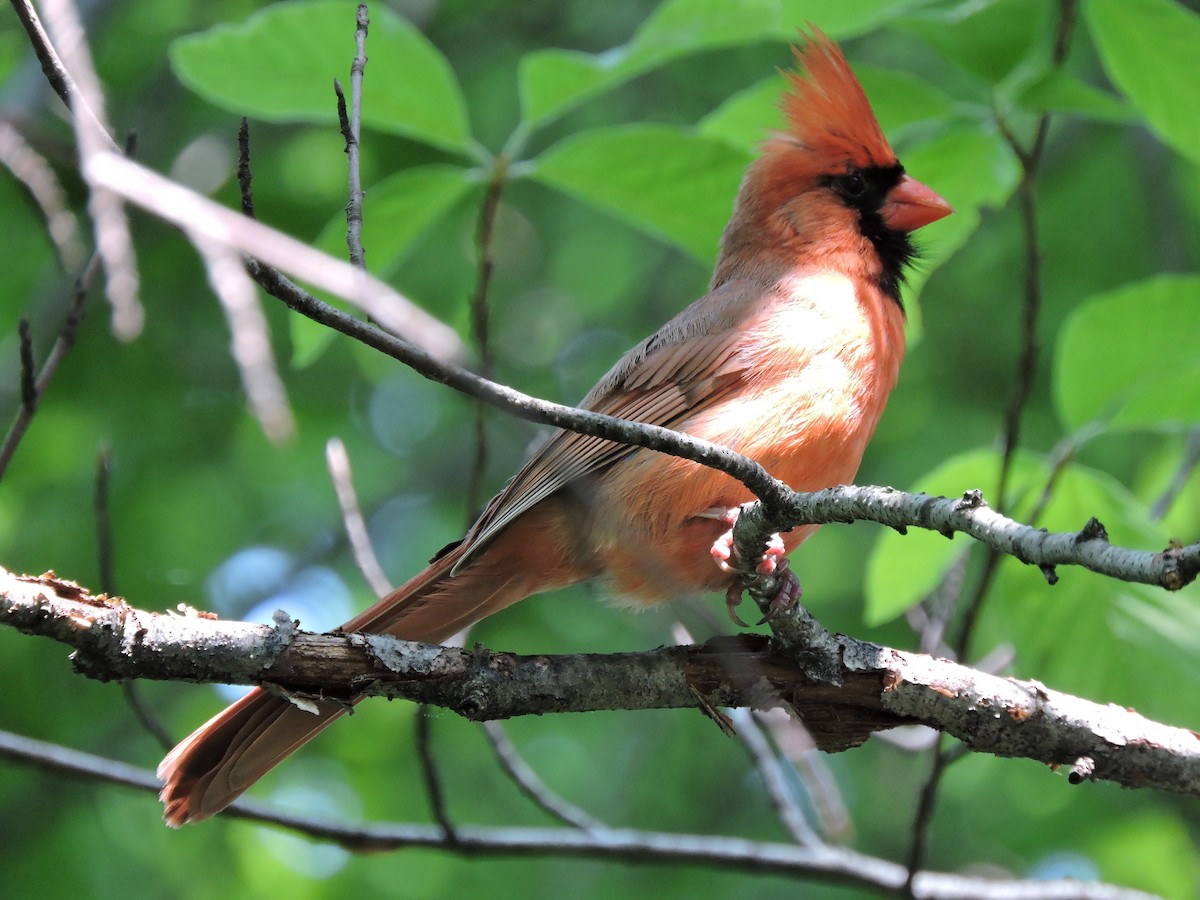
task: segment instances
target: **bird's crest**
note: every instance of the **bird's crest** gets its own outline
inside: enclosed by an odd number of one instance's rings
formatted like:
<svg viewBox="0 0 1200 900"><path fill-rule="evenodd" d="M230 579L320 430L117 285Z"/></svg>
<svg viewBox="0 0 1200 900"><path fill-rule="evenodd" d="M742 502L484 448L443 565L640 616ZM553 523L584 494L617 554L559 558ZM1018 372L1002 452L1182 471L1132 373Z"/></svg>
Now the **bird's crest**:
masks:
<svg viewBox="0 0 1200 900"><path fill-rule="evenodd" d="M864 91L838 45L810 23L811 35L801 32L800 40L794 49L799 71L785 73L790 86L782 101L782 107L790 127L784 139L793 141L827 161L845 161L859 166L895 164L895 155L883 134Z"/></svg>

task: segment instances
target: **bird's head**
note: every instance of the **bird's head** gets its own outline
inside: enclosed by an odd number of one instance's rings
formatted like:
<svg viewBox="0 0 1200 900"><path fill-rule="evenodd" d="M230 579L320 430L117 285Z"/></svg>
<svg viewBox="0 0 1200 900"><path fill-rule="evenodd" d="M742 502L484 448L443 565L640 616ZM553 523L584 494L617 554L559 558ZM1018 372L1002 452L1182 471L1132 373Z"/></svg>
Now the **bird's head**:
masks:
<svg viewBox="0 0 1200 900"><path fill-rule="evenodd" d="M803 34L794 51L798 69L786 75L789 84L782 103L788 127L765 142L761 156L747 171L722 248L723 265L747 257L752 247L764 248L781 263L797 257L820 265L821 255L856 254L871 268L877 268L880 287L897 301L905 267L916 254L909 233L953 212L948 202L906 173L884 136L863 89L837 44L813 27L811 35Z"/></svg>

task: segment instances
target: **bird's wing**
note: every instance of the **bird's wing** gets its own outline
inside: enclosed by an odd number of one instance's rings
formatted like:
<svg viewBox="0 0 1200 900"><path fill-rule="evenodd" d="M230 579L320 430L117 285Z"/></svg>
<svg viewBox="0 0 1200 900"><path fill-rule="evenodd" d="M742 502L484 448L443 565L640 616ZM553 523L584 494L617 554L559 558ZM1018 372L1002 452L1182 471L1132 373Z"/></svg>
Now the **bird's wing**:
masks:
<svg viewBox="0 0 1200 900"><path fill-rule="evenodd" d="M582 403L583 408L628 420L669 427L721 398L730 386L742 378L749 366L738 352L741 334L737 328L725 328L715 334L677 335L664 344L661 332L630 352ZM638 448L600 438L561 430L554 432L490 503L465 539L464 554L455 568L460 569L467 560L512 520L543 499L576 480L602 469Z"/></svg>

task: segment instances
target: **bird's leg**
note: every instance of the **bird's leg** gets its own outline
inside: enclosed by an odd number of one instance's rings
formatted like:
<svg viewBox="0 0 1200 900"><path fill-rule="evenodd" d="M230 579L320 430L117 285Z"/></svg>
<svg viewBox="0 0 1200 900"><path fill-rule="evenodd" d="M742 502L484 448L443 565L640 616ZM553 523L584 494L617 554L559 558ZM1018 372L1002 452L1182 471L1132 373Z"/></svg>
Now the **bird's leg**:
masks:
<svg viewBox="0 0 1200 900"><path fill-rule="evenodd" d="M747 580L760 576L775 576L778 580L778 588L768 605L763 618L758 624L765 622L782 610L791 609L803 594L798 579L788 566L785 556L786 548L779 533L769 535L763 554L751 572L745 571L737 564L733 528L740 512L740 507L708 509L702 516L723 522L730 527L713 543L710 551L717 565L722 571L733 574L735 578L726 593L727 612L731 620L740 627L749 627L736 613L736 607L740 605Z"/></svg>

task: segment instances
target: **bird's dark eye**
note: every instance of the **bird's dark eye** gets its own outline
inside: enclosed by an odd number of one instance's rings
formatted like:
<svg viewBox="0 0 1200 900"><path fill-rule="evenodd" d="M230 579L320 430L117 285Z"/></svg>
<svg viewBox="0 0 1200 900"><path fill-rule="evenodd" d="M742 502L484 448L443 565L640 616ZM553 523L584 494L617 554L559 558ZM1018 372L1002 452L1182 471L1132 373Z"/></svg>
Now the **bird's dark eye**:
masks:
<svg viewBox="0 0 1200 900"><path fill-rule="evenodd" d="M836 178L835 183L838 190L846 199L854 200L863 197L867 189L867 181L859 171L851 171Z"/></svg>

